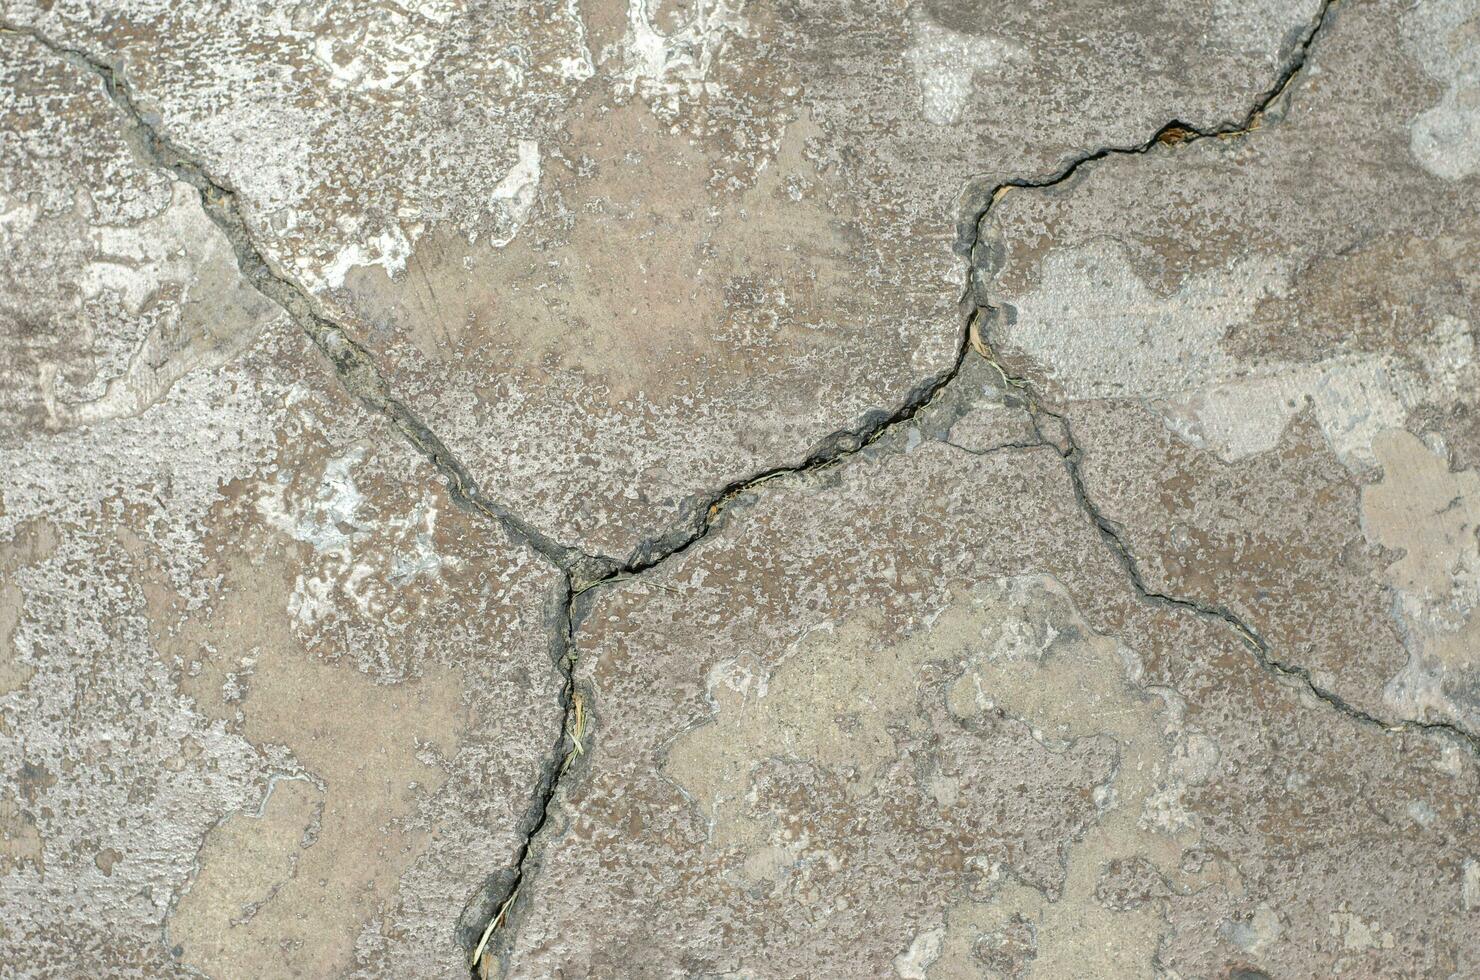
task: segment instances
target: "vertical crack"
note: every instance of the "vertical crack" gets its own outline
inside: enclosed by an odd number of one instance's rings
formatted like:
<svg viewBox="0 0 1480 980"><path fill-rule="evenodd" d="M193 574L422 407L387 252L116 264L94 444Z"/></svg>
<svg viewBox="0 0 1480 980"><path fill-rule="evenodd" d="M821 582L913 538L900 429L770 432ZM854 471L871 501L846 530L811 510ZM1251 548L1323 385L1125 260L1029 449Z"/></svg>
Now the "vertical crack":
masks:
<svg viewBox="0 0 1480 980"><path fill-rule="evenodd" d="M526 818L523 840L514 857L512 873L496 884L495 890L484 905L486 918L477 931L477 941L472 948L470 963L473 980L489 980L500 964L500 942L524 883L534 841L544 828L550 816L553 800L561 780L570 768L586 751L588 720L586 695L576 687L575 605L581 593L568 572L560 591L554 626L558 641L554 651L557 669L563 677L559 698L561 720L559 733L536 786L533 803Z"/></svg>

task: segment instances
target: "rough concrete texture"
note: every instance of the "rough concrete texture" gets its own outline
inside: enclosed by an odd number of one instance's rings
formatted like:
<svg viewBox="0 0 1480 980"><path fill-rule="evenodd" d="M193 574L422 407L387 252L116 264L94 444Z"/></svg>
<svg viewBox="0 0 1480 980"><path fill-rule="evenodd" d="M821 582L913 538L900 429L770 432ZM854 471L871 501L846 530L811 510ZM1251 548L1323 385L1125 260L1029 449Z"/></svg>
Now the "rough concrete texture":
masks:
<svg viewBox="0 0 1480 980"><path fill-rule="evenodd" d="M762 470L799 461L830 436L898 406L921 382L946 372L956 356L963 263L952 247L983 189L1014 175L1051 173L1096 146L1134 142L1172 116L1215 127L1264 90L1316 8L1314 0L1202 4L1058 2L1047 13L992 4L864 2L841 13L834 2L547 0L532 3L394 2L199 5L8 2L7 16L119 69L158 130L239 195L246 221L266 258L316 296L375 357L394 389L465 462L486 491L568 544L621 558L702 513L713 490Z"/></svg>
<svg viewBox="0 0 1480 980"><path fill-rule="evenodd" d="M5 399L0 424L0 886L0 961L7 976L455 976L466 968L465 933L480 930L522 844L530 798L558 732L563 681L552 655L552 629L563 608L564 577L489 521L464 514L395 431L350 400L323 360L277 307L242 283L232 251L190 186L139 166L119 136L119 116L95 78L27 39L0 36L4 290L0 321Z"/></svg>
<svg viewBox="0 0 1480 980"><path fill-rule="evenodd" d="M904 2L681 0L179 3L0 0L0 964L17 977L1086 977L1480 976L1480 399L1473 333L1480 266L1480 4L1476 0Z"/></svg>

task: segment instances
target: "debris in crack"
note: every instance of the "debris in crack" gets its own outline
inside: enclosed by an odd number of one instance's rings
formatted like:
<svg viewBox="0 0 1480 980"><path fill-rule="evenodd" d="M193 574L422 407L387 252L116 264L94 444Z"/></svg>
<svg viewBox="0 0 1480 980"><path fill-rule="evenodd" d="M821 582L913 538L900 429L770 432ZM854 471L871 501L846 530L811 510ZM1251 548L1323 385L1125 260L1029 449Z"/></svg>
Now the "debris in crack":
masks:
<svg viewBox="0 0 1480 980"><path fill-rule="evenodd" d="M561 713L559 733L536 790L523 839L512 866L512 874L490 903L491 913L477 934L478 938L471 952L470 965L474 980L486 980L493 976L500 949L498 941L513 911L524 883L532 842L545 826L557 789L573 763L585 754L588 736L586 694L577 689L574 678L575 656L574 634L576 615L575 606L581 594L568 574L555 628L562 640L557 653L557 665L565 681L560 696Z"/></svg>
<svg viewBox="0 0 1480 980"><path fill-rule="evenodd" d="M1139 37L1140 15L1071 6L981 19L961 6L878 10L867 30L838 31L805 4L677 21L636 6L609 31L573 7L530 31L517 7L444 22L410 11L387 38L350 3L257 28L256 8L221 11L221 31L182 16L28 12L70 70L35 80L4 126L43 128L87 72L86 96L124 115L156 211L129 213L132 171L76 214L6 182L0 242L28 270L49 247L85 296L21 288L15 398L0 404L0 434L23 433L0 521L0 723L25 726L0 789L1 875L29 907L0 957L45 963L83 941L120 972L590 975L621 971L616 954L670 974L1139 975L1471 974L1480 966L1464 917L1480 900L1480 841L1465 808L1477 790L1470 541L1480 510L1473 472L1472 198L1464 149L1466 33L1451 4L1303 3L1278 11L1179 10ZM276 129L232 116L292 104L332 193L310 173L284 202L232 154ZM96 788L122 821L67 807L122 730L150 769L135 785L179 844L139 844L137 795ZM319 381L309 338L375 418L359 426ZM522 65L492 103L482 61L508 32ZM427 186L402 150L458 146ZM370 163L318 136L333 129L388 152ZM548 634L527 619L542 584L558 592ZM596 696L601 695L601 765L583 767ZM151 706L141 717L73 718L101 703ZM100 669L76 671L69 654L111 645ZM302 934L304 893L334 915ZM87 460L85 487L45 457ZM140 37L172 54L138 69ZM75 609L105 642L69 635ZM194 406L205 436L180 428L181 406ZM1373 145L1368 172L1348 146Z"/></svg>

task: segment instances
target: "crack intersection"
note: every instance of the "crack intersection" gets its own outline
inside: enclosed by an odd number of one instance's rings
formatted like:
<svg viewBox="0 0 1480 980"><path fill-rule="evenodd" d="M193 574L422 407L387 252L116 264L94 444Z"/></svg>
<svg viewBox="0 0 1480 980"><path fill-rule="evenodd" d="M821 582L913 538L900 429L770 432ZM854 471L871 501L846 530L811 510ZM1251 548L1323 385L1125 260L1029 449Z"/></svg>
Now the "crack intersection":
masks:
<svg viewBox="0 0 1480 980"><path fill-rule="evenodd" d="M871 447L892 430L910 422L957 380L973 350L998 371L1004 386L1022 393L1039 442L1001 448L1051 447L1063 460L1077 503L1142 599L1175 607L1224 624L1241 638L1262 669L1294 683L1355 724L1387 733L1416 733L1456 738L1480 756L1480 737L1448 722L1384 721L1318 685L1307 668L1281 661L1264 638L1232 609L1150 589L1119 528L1090 499L1081 472L1083 456L1067 416L1045 407L1029 381L1009 374L1001 365L981 326L996 313L980 275L987 264L981 230L996 203L1013 190L1043 190L1072 180L1082 168L1111 157L1140 155L1201 140L1239 138L1257 130L1295 82L1339 0L1324 0L1277 77L1241 118L1205 130L1174 119L1136 145L1103 147L1076 157L1048 176L1008 179L986 191L968 186L964 199L978 203L961 227L957 246L966 263L961 334L952 365L918 383L892 412L877 411L834 433L799 462L764 469L690 501L688 516L666 532L639 545L625 561L586 552L556 540L481 491L471 473L444 442L393 392L369 352L324 314L310 292L278 269L254 242L236 192L159 131L140 110L127 83L111 65L32 28L0 22L0 30L27 37L99 79L110 100L123 117L125 137L140 161L186 182L199 192L205 212L231 243L241 272L254 287L278 304L330 362L337 377L367 410L384 418L441 475L454 502L497 523L516 542L525 544L555 565L563 575L552 626L552 655L562 679L559 701L561 725L526 812L522 842L511 867L491 876L481 898L479 920L463 928L475 977L492 975L507 947L537 839L549 821L561 780L586 749L587 696L576 684L578 605L590 590L635 578L683 553L707 537L733 502L767 483L836 466Z"/></svg>

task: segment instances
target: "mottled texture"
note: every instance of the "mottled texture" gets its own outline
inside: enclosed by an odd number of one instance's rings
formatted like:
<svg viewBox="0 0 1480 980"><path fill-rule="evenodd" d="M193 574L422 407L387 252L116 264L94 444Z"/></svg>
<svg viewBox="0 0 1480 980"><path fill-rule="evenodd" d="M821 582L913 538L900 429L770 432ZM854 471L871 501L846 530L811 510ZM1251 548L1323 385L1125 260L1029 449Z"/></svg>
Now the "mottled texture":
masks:
<svg viewBox="0 0 1480 980"><path fill-rule="evenodd" d="M0 439L0 825L0 960L7 975L208 976L456 975L487 915L489 879L514 861L534 785L559 726L559 678L550 646L563 583L556 569L455 507L430 470L386 425L357 408L300 333L237 277L234 256L190 187L138 168L117 136L118 118L97 79L22 39L2 35L5 299L0 316L6 402Z"/></svg>
<svg viewBox="0 0 1480 980"><path fill-rule="evenodd" d="M1480 475L1480 404L1473 329L1480 251L1480 9L1475 0L913 2L780 0L362 0L196 3L0 0L0 973L25 977L1067 977L1228 978L1480 976Z"/></svg>
<svg viewBox="0 0 1480 980"><path fill-rule="evenodd" d="M1057 2L1045 10L948 2L926 4L615 0L465 4L457 0L227 6L32 4L11 0L6 15L119 68L163 133L239 194L258 245L283 273L308 288L372 351L395 389L466 462L485 490L561 541L621 559L699 513L716 488L773 466L797 462L828 437L898 405L919 384L950 369L958 346L964 264L953 248L987 187L1007 177L1048 174L1097 146L1135 143L1174 116L1214 127L1232 119L1269 84L1316 9L1314 3Z"/></svg>

